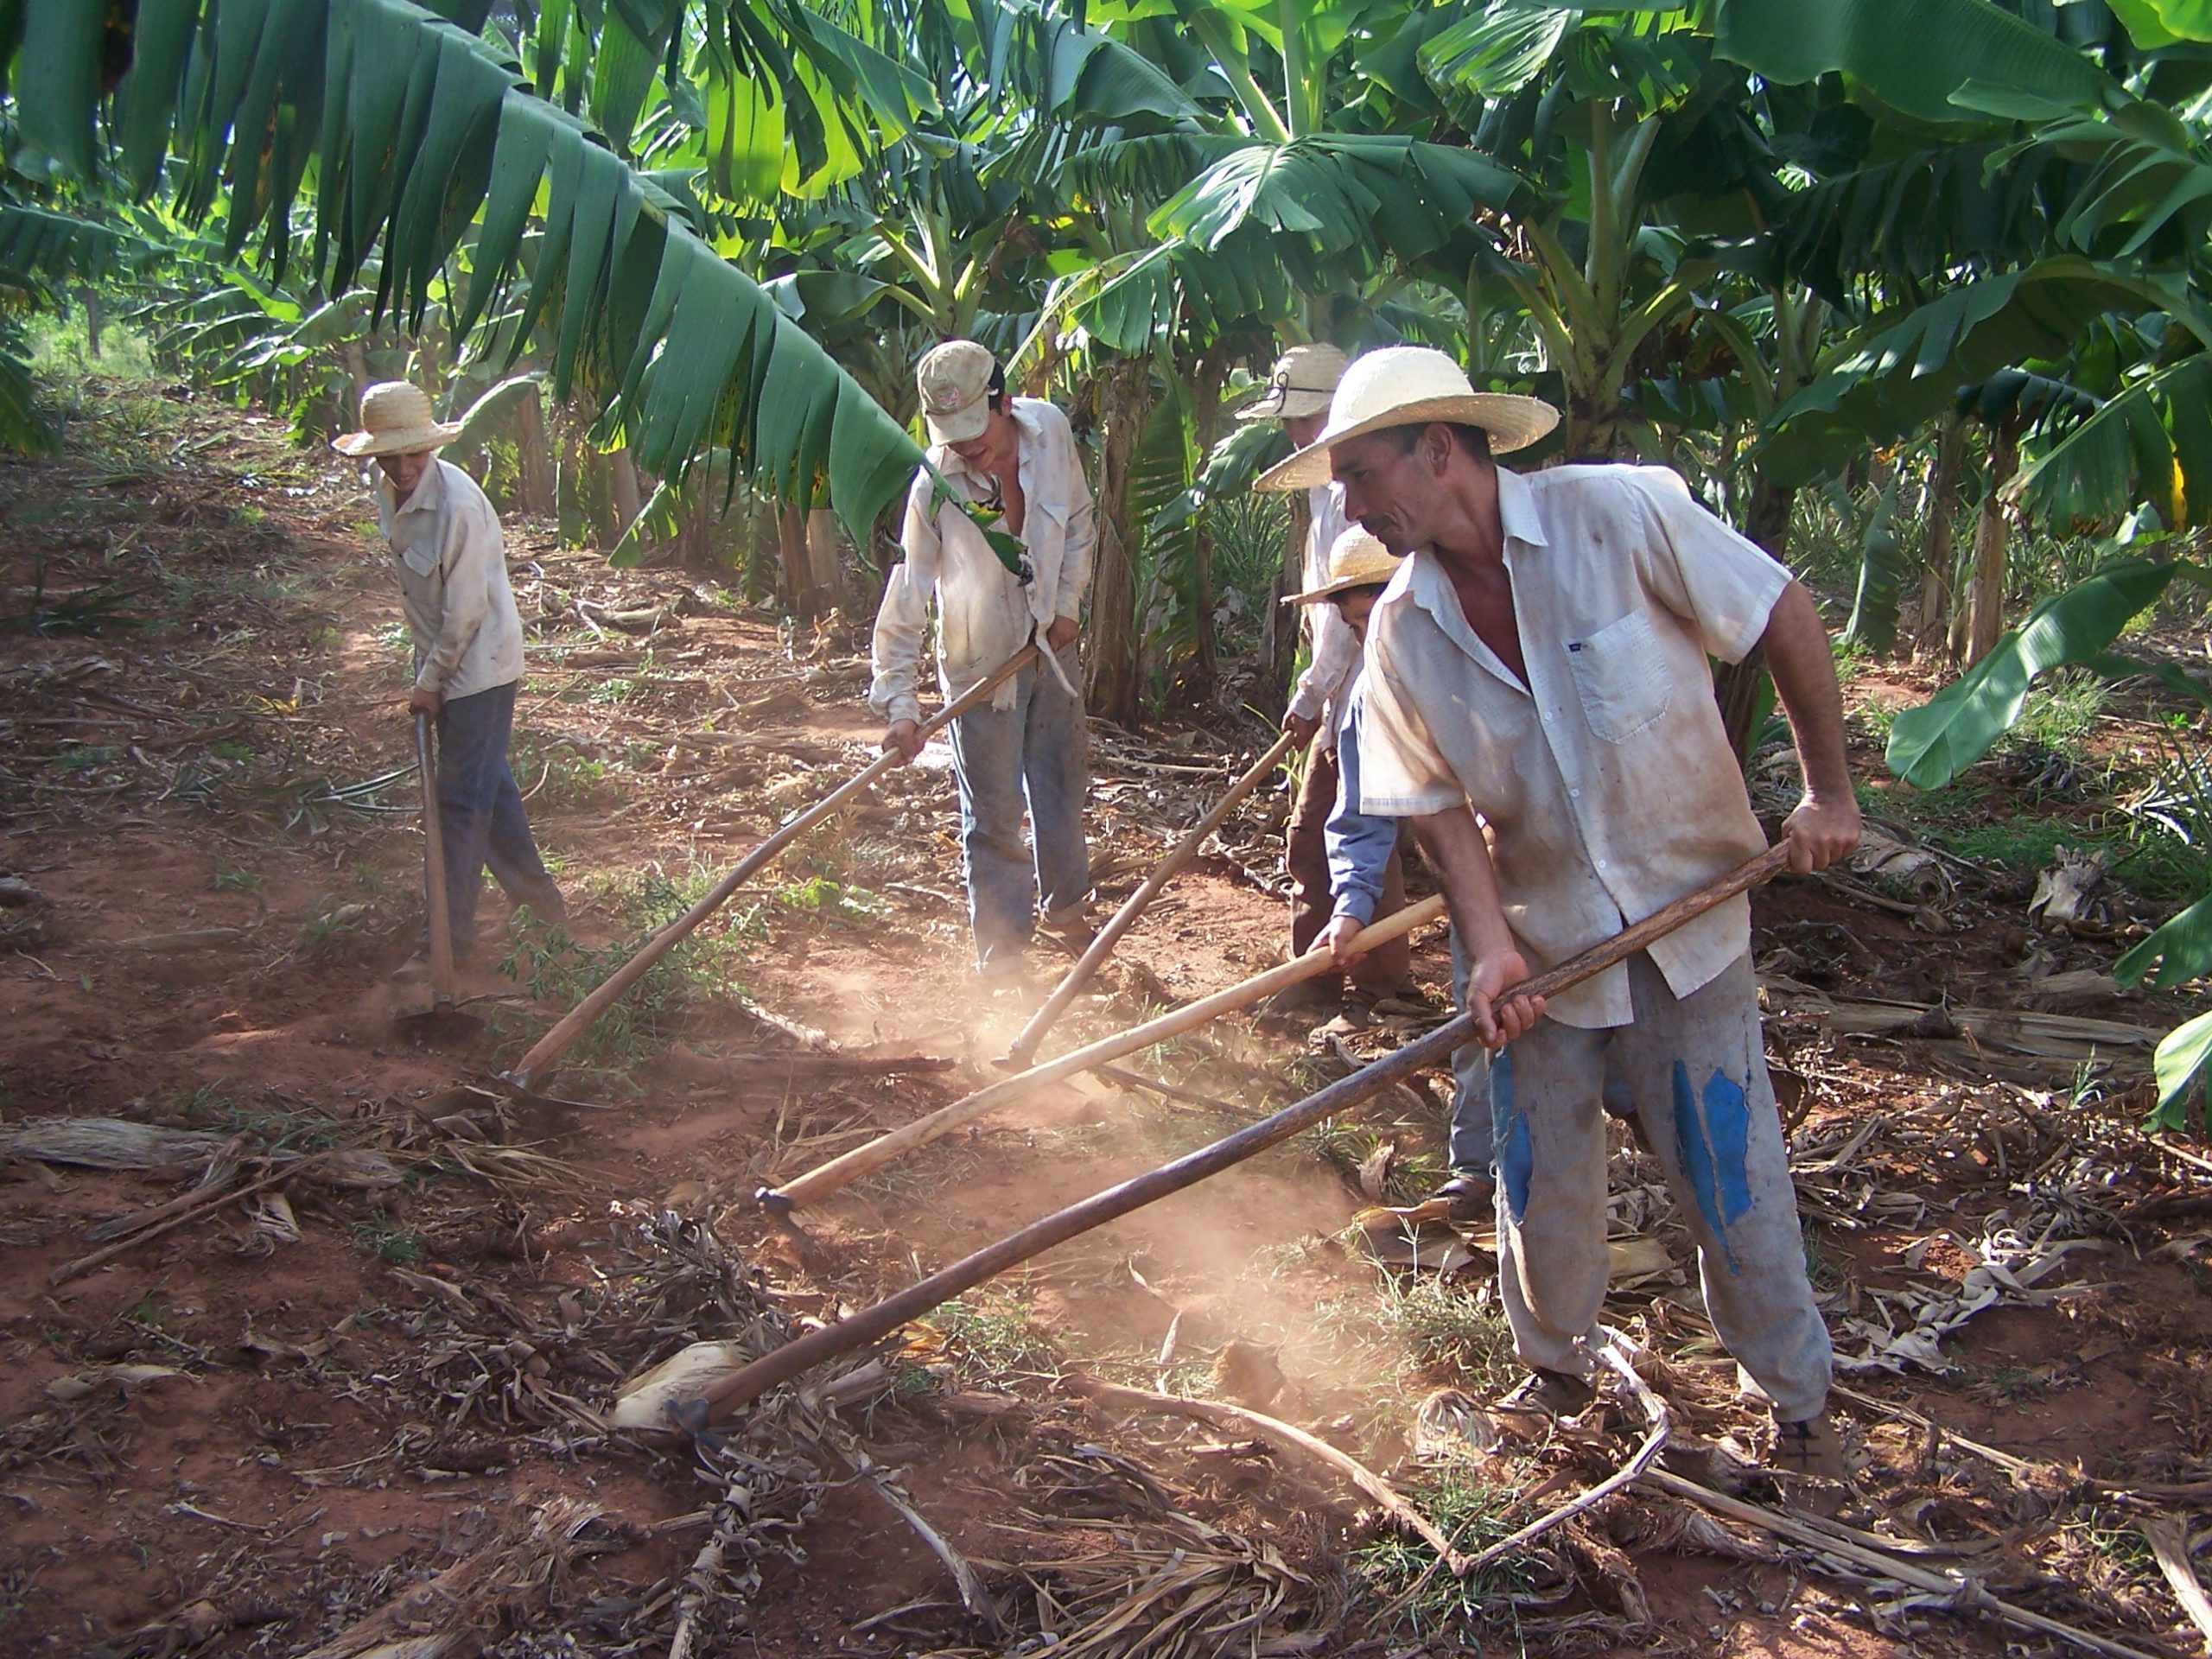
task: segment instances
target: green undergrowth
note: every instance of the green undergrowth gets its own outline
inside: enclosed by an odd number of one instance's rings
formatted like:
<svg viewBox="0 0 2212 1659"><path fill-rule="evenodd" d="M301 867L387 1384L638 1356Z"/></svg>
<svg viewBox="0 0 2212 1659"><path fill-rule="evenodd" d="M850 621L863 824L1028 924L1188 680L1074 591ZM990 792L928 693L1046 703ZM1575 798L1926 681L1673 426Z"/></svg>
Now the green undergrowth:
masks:
<svg viewBox="0 0 2212 1659"><path fill-rule="evenodd" d="M747 993L737 976L760 931L745 913L733 924L712 918L662 957L584 1033L563 1062L565 1068L635 1090L626 1074L665 1048L686 1015L709 1003L741 1001ZM575 1007L632 958L652 934L690 908L712 886L719 873L698 870L677 880L656 874L594 883L597 901L621 918L622 935L607 946L586 946L563 925L523 927L512 951L497 964L499 973L519 983L537 1005L565 1010ZM543 1020L501 1010L493 1022L505 1058L513 1058L546 1027Z"/></svg>
<svg viewBox="0 0 2212 1659"><path fill-rule="evenodd" d="M1358 1548L1352 1566L1364 1596L1384 1607L1395 1607L1390 1624L1394 1635L1452 1637L1471 1627L1493 1624L1531 1580L1528 1564L1511 1555L1462 1580L1436 1564L1435 1553L1426 1544L1392 1529ZM1484 1480L1472 1465L1453 1462L1434 1467L1416 1481L1402 1486L1405 1495L1464 1554L1472 1554L1514 1532L1515 1491Z"/></svg>

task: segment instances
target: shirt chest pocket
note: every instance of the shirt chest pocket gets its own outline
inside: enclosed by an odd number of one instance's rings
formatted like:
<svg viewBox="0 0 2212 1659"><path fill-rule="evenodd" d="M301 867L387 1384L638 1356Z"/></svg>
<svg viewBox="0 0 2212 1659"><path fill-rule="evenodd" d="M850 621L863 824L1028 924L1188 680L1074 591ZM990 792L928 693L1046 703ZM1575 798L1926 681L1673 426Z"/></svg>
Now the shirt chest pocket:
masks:
<svg viewBox="0 0 2212 1659"><path fill-rule="evenodd" d="M1595 736L1617 744L1643 732L1668 712L1675 685L1649 619L1640 611L1633 611L1567 647L1568 661L1587 721Z"/></svg>

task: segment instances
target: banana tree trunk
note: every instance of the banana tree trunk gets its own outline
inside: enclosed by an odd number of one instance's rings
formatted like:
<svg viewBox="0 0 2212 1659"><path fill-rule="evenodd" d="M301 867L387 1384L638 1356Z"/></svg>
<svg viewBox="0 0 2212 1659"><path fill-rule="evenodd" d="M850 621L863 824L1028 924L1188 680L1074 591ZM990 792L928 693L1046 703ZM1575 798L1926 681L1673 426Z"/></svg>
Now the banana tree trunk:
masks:
<svg viewBox="0 0 2212 1659"><path fill-rule="evenodd" d="M2004 632L2004 606L2006 582L2008 529L2001 498L2002 490L2018 469L2018 421L2009 416L1998 428L1992 440L1988 486L1982 502L1976 529L1974 567L1964 617L1965 622L1961 666L1971 667L1992 650Z"/></svg>
<svg viewBox="0 0 2212 1659"><path fill-rule="evenodd" d="M1945 416L1927 471L1923 500L1927 527L1923 580L1914 631L1916 658L1924 659L1934 655L1942 642L1943 624L1950 608L1955 556L1955 519L1964 450L1965 430L1956 413Z"/></svg>
<svg viewBox="0 0 2212 1659"><path fill-rule="evenodd" d="M608 458L611 492L615 519L615 540L626 533L642 510L643 496L639 475L630 451L626 446L612 452Z"/></svg>
<svg viewBox="0 0 2212 1659"><path fill-rule="evenodd" d="M1136 560L1140 543L1128 504L1130 464L1152 398L1148 363L1138 360L1117 363L1100 377L1098 391L1103 435L1096 572L1092 588L1087 692L1091 712L1128 728L1135 728L1141 715Z"/></svg>
<svg viewBox="0 0 2212 1659"><path fill-rule="evenodd" d="M1762 650L1756 647L1738 664L1721 665L1715 675L1714 695L1720 709L1724 731L1740 766L1748 764L1758 732L1765 675ZM1744 534L1784 565L1796 491L1763 478L1757 479L1743 529Z"/></svg>
<svg viewBox="0 0 2212 1659"><path fill-rule="evenodd" d="M785 504L780 509L778 518L779 553L785 603L794 621L810 624L820 612L814 586L808 543L806 514L795 505Z"/></svg>
<svg viewBox="0 0 2212 1659"><path fill-rule="evenodd" d="M528 389L518 405L516 417L519 506L524 515L550 516L556 511L555 468L538 391L533 386Z"/></svg>
<svg viewBox="0 0 2212 1659"><path fill-rule="evenodd" d="M833 510L819 506L807 514L806 540L810 584L818 608L824 610L833 607L849 608L849 595L839 553L837 517Z"/></svg>
<svg viewBox="0 0 2212 1659"><path fill-rule="evenodd" d="M1288 525L1283 555L1266 599L1262 620L1262 707L1277 709L1287 705L1299 638L1298 610L1281 602L1287 594L1303 588L1303 553L1311 528L1311 507L1306 493L1299 490L1288 497Z"/></svg>

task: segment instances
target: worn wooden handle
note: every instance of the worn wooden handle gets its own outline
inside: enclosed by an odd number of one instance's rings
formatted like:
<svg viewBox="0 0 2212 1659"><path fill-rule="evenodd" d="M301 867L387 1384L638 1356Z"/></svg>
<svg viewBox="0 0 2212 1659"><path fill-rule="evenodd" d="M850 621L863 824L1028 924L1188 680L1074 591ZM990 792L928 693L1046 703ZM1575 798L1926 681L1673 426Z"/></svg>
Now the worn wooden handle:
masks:
<svg viewBox="0 0 2212 1659"><path fill-rule="evenodd" d="M633 956L550 1030L502 1079L517 1090L528 1093L544 1068L555 1063L595 1020L657 962L729 899L741 886L792 843L904 760L897 751L887 751L858 774L766 838L684 913L659 930ZM1038 659L1039 647L1031 643L918 728L923 741L988 698L1002 683Z"/></svg>
<svg viewBox="0 0 2212 1659"><path fill-rule="evenodd" d="M446 864L429 716L418 711L413 718L425 838L425 877L429 959L435 1009L449 1009L454 1003L455 977L448 899Z"/></svg>
<svg viewBox="0 0 2212 1659"><path fill-rule="evenodd" d="M1100 931L1095 939L1024 1027L1002 1064L1016 1067L1026 1066L1052 1025L1173 876L1192 861L1208 836L1219 828L1232 810L1274 772L1294 741L1293 734L1285 731L1160 862Z"/></svg>
<svg viewBox="0 0 2212 1659"><path fill-rule="evenodd" d="M902 1155L1043 1086L1154 1045L1322 973L1333 961L1326 948L1318 947L1296 959L1187 1006L984 1088L824 1163L779 1188L765 1189L757 1196L766 1205L783 1212L810 1205ZM1354 939L1353 950L1364 952L1444 914L1444 900L1434 895L1370 925Z"/></svg>
<svg viewBox="0 0 2212 1659"><path fill-rule="evenodd" d="M1165 1165L1070 1205L931 1274L901 1293L774 1350L721 1380L702 1397L707 1420L719 1419L821 1362L868 1344L981 1282L1059 1243L1202 1181L1368 1098L1426 1066L1442 1061L1476 1036L1474 1016L1464 1013L1405 1046L1272 1116ZM1781 872L1788 863L1787 845L1777 846L1548 972L1512 986L1499 997L1556 995L1625 960L1676 928Z"/></svg>

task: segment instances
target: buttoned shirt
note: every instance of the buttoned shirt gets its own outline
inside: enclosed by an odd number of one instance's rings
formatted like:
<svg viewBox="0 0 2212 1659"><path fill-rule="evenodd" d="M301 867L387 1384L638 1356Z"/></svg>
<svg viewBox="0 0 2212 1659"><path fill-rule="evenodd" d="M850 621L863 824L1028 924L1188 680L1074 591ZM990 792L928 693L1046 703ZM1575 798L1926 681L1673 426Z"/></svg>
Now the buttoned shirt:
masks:
<svg viewBox="0 0 2212 1659"><path fill-rule="evenodd" d="M450 701L520 680L524 671L524 634L505 568L503 536L496 512L474 480L458 467L434 457L404 503L380 473L374 480L379 525L397 566L404 609L414 642L417 684Z"/></svg>
<svg viewBox="0 0 2212 1659"><path fill-rule="evenodd" d="M1431 552L1416 552L1395 575L1370 618L1361 729L1361 810L1391 816L1427 815L1471 804L1491 829L1493 861L1507 921L1533 971L1542 971L1643 918L1761 851L1765 844L1712 694L1708 657L1737 663L1761 639L1789 572L1697 503L1678 475L1663 467L1567 466L1524 476L1498 469L1498 501L1517 632L1529 675L1526 686L1471 629L1447 574ZM1649 953L1678 997L1700 988L1749 948L1749 900L1738 896L1652 944ZM1551 1016L1580 1027L1618 1027L1632 1019L1627 969L1620 965L1550 1001Z"/></svg>
<svg viewBox="0 0 2212 1659"><path fill-rule="evenodd" d="M1058 617L1077 618L1091 576L1096 532L1093 503L1067 416L1050 402L1015 397L1010 409L1017 427L1018 473L1026 505L1022 539L1033 575L1027 587L1000 562L981 530L959 504L984 499L991 485L945 446L931 447L927 459L944 477L957 499L938 500L936 482L926 469L918 469L908 499L901 539L905 559L891 574L874 626L870 707L890 721L921 717L916 690L922 642L932 594L938 607L937 654L940 690L949 701L976 684ZM994 697L993 707L1012 708L1017 687L1010 679Z"/></svg>
<svg viewBox="0 0 2212 1659"><path fill-rule="evenodd" d="M1360 642L1333 603L1323 602L1303 606L1309 626L1310 661L1294 688L1288 709L1291 715L1319 721L1323 748L1334 749L1361 653ZM1310 524L1303 556L1304 591L1312 591L1327 583L1330 552L1349 528L1341 486L1332 483L1309 489Z"/></svg>

